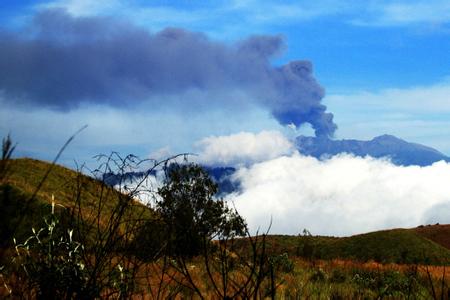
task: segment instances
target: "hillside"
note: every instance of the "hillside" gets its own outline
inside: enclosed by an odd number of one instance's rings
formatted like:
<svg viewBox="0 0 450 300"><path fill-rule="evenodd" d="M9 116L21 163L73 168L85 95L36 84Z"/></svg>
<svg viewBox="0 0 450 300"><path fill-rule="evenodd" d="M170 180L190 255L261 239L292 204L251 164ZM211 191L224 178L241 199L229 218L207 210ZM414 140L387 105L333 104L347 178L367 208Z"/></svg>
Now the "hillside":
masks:
<svg viewBox="0 0 450 300"><path fill-rule="evenodd" d="M340 238L334 237L312 236L290 236L274 235L268 237L268 251L279 254L286 252L292 256L300 256L313 259L347 259L365 262L372 260L377 262L386 263L399 263L406 264L413 263L442 265L450 263L450 250L443 245L444 237L448 232L450 225L440 227L433 230L420 232L418 229L396 229L380 231Z"/></svg>
<svg viewBox="0 0 450 300"><path fill-rule="evenodd" d="M59 165L54 165L52 170L40 189L37 194L37 200L50 205L53 194L56 202L62 205L71 205L74 195L77 179L83 180L83 188L85 192L84 196L89 202L94 201L94 191L98 188L100 183L92 178ZM31 196L35 191L38 185L43 178L45 174L50 167L50 164L44 161L26 158L17 159L11 160L11 170L8 178L7 183L22 191L24 193Z"/></svg>
<svg viewBox="0 0 450 300"><path fill-rule="evenodd" d="M450 224L444 225L436 224L434 225L418 226L417 228L411 229L415 232L421 236L433 241L438 244L439 244L448 249L450 249Z"/></svg>
<svg viewBox="0 0 450 300"><path fill-rule="evenodd" d="M32 196L40 183L51 166L48 162L26 158L10 160L10 171L5 183L0 186L0 236L3 241L11 240L11 232L15 232L15 237L19 240L23 237L29 235L32 226L39 228L43 223L44 217L49 215L51 211L52 196L56 205L56 211L67 213L72 210L81 215L82 219L86 221L95 218L97 212L101 211L100 223L103 227L107 226L109 218L117 207L118 202L127 197L112 188L93 178L67 168L55 164L33 200ZM151 215L151 211L139 202L132 200L131 205L132 209L130 213L135 216L144 215Z"/></svg>

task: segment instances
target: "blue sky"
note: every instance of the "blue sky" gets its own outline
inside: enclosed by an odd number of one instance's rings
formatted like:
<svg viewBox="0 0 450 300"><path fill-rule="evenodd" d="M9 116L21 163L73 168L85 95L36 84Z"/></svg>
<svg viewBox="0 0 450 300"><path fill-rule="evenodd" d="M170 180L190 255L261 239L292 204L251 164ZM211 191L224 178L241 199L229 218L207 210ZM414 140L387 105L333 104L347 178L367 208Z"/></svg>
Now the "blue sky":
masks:
<svg viewBox="0 0 450 300"><path fill-rule="evenodd" d="M306 60L312 62L314 79L325 89L325 97L314 104L327 106L325 113L332 113L337 127L335 138L370 139L374 136L389 133L411 141L434 147L450 155L450 2L444 0L412 1L363 1L349 0L287 1L101 1L97 0L61 1L5 1L0 3L0 31L19 44L37 37L33 25L38 15L48 21L48 12L59 11L58 16L73 23L80 19L96 20L91 26L104 26L98 34L119 26L136 33L140 30L156 35L167 27L202 33L208 40L207 47L217 44L228 49L223 57L228 57L236 45L254 35L279 37L282 42L275 54L268 54L257 63L262 66L267 58L274 69L295 60ZM168 149L172 152L189 152L195 149L195 142L211 135L225 135L245 131L279 130L289 135L304 133L312 134L312 130L303 128L297 133L293 133L282 123L287 119L285 110L277 117L279 102L273 103L252 99L262 96L249 87L235 83L228 85L237 73L231 73L230 78L202 82L195 91L160 89L157 94L135 92L127 94L128 85L120 85L114 93L115 100L109 100L110 94L106 93L100 101L86 91L88 100L74 97L76 104L52 102L40 94L32 99L34 85L11 85L6 73L0 75L0 135L10 132L18 144L19 154L51 159L69 135L85 124L90 125L75 141L64 155L63 162L69 164L73 160L86 161L99 152L119 151L123 153L134 153L145 157L160 149ZM59 35L53 42L62 45L71 38L64 28L51 29ZM15 61L8 58L7 44L0 44L1 62ZM246 80L265 80L247 70ZM58 96L72 95L72 90L59 95L57 86L51 96L58 100ZM64 78L52 77L47 82L56 86ZM43 32L39 37L45 41L51 38ZM32 81L39 77L39 70L34 70ZM210 106L207 100L198 99L216 99ZM83 91L77 91L77 95L85 95ZM77 37L82 44L86 39ZM90 88L85 83L80 88ZM143 99L133 99L136 94Z"/></svg>

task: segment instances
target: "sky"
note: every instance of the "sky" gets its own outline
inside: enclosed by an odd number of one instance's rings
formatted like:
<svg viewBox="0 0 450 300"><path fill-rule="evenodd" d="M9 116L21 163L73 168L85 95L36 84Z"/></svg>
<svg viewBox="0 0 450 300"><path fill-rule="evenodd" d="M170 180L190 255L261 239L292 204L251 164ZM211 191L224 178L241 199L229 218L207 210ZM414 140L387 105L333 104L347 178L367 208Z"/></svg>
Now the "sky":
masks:
<svg viewBox="0 0 450 300"><path fill-rule="evenodd" d="M113 152L156 158L186 152L199 154L200 160L212 164L227 163L241 167L239 175L246 192L234 197L235 203L251 202L261 195L274 195L283 185L293 193L275 200L278 207L290 207L299 191L294 186L307 186L314 176L307 176L302 184L281 176L272 179L272 194L259 189L267 179L256 174L275 173L284 159L292 162L288 165L307 169L306 174L325 174L348 164L381 171L367 173L379 179L377 189L391 198L392 203L406 201L408 193L401 194L390 188L391 177L419 178L424 190L439 194L433 202L420 206L426 197L418 197L416 217L404 222L400 220L401 206L388 220L375 218L374 225L357 227L366 230L438 220L432 207L449 207L441 181L431 181L428 172L443 175L448 165L439 165L432 170L411 168L399 169L385 161L341 157L342 163L307 161L298 155L290 142L298 134L324 136L337 139L370 139L381 134L391 134L408 141L425 144L450 156L450 2L445 0L389 1L326 0L308 1L256 1L252 0L210 1L155 1L87 0L15 1L3 0L0 4L0 136L10 134L17 143L16 155L51 160L69 137L84 125L88 125L64 152L59 162L71 167L81 163L95 166L94 155ZM367 190L367 183L361 182L346 192L321 185L324 194L313 193L319 202L332 198L335 204L347 197L352 205L341 207L342 215L351 216L356 202ZM316 209L308 219L313 222L326 213ZM286 224L273 227L281 232L299 225ZM368 211L380 204L368 199ZM252 215L255 224L267 215ZM318 226L313 227L317 232L334 233ZM249 182L244 178L261 178L261 183ZM354 228L350 217L343 228ZM354 233L349 229L341 229L337 234ZM279 220L288 216L280 212ZM405 191L412 186L405 183Z"/></svg>

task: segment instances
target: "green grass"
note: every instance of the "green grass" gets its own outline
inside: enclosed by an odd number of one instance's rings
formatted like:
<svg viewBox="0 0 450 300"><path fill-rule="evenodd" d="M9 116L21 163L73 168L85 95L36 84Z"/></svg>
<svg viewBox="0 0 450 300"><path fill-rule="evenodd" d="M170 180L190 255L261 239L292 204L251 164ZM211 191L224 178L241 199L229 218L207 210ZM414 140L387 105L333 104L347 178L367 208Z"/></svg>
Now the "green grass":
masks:
<svg viewBox="0 0 450 300"><path fill-rule="evenodd" d="M413 229L414 232L443 246L448 249L450 249L450 225L448 224L446 225L436 224L434 225L425 225L427 226L422 225L417 227Z"/></svg>
<svg viewBox="0 0 450 300"><path fill-rule="evenodd" d="M326 255L333 256L337 254L342 257L364 261L373 260L383 263L412 263L435 264L446 264L450 262L450 251L440 245L417 234L413 231L405 229L392 229L394 230L379 231L340 239L333 243L329 244L328 249L326 248Z"/></svg>
<svg viewBox="0 0 450 300"><path fill-rule="evenodd" d="M77 193L81 190L82 194L82 199L87 205L94 203L98 200L98 193L102 183L88 176L84 176L80 173L58 165L54 165L52 170L37 193L38 201L51 203L52 195L54 195L55 201L59 204L68 206L73 205L73 200L77 197ZM33 159L25 158L19 159L11 160L11 170L7 182L21 190L25 193L31 196L35 191L47 171L50 167L49 163Z"/></svg>
<svg viewBox="0 0 450 300"><path fill-rule="evenodd" d="M127 197L114 189L93 178L67 168L55 164L49 174L37 192L38 187L51 165L46 162L27 158L10 160L10 171L6 180L0 187L0 237L4 240L12 241L11 233L14 232L14 237L18 240L28 235L32 227L40 227L43 223L43 218L50 213L53 196L57 211L61 212L73 209L82 213L84 220L95 220L97 212L101 210L100 224L106 227L111 216L118 203ZM132 207L128 213L128 217L150 217L153 213L149 208L136 201L132 201ZM32 195L37 191L36 195L32 200Z"/></svg>
<svg viewBox="0 0 450 300"><path fill-rule="evenodd" d="M286 252L292 256L301 256L313 259L345 259L365 262L371 260L382 263L394 263L409 264L413 263L443 265L450 263L450 250L424 237L413 230L409 229L394 229L388 230L380 231L340 238L333 237L311 236L290 236L274 235L268 237L268 251L275 253L279 253Z"/></svg>

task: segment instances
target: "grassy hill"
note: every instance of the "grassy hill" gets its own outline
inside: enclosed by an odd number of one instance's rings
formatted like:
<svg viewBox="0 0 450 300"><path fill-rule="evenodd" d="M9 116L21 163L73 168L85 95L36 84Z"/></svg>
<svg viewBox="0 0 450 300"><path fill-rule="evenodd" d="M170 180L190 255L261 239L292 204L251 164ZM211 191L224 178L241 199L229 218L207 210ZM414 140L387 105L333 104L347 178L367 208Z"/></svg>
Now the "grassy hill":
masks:
<svg viewBox="0 0 450 300"><path fill-rule="evenodd" d="M280 235L268 237L268 250L275 253L281 253L286 252L291 255L304 257L314 259L349 259L364 262L372 260L377 262L386 263L405 263L436 264L438 265L450 263L450 250L440 243L447 232L438 228L433 228L433 231L420 231L417 229L396 229L380 231L340 238L333 237L311 236L282 236ZM448 230L449 226L442 226L442 229Z"/></svg>
<svg viewBox="0 0 450 300"><path fill-rule="evenodd" d="M101 212L99 222L101 227L106 229L111 216L116 212L120 201L124 201L127 197L112 188L93 178L67 168L57 165L53 166L48 176L39 188L38 187L51 165L47 162L26 158L10 160L10 170L6 179L0 186L0 236L3 244L12 239L12 232L17 240L29 235L31 227L41 227L44 221L44 217L50 215L51 209L52 197L56 205L57 212L66 214L70 212L79 214L87 223L96 218L97 214ZM152 213L148 208L136 201L131 200L131 209L127 213L136 217L143 216L150 216Z"/></svg>
<svg viewBox="0 0 450 300"><path fill-rule="evenodd" d="M112 198L117 191L111 189L104 185L98 180L62 166L54 165L51 171L37 193L37 200L44 203L50 204L52 200L52 194L57 203L64 206L71 206L74 202L73 200L78 197L82 199L86 205L94 203L98 200L98 193L101 189L108 197ZM35 192L37 187L43 178L51 165L47 162L28 158L10 160L11 165L10 174L7 180L7 184L15 187L24 193L31 196ZM114 203L110 203L110 208ZM81 192L81 196L77 194Z"/></svg>
<svg viewBox="0 0 450 300"><path fill-rule="evenodd" d="M445 225L436 224L434 225L428 225L424 226L422 225L416 228L412 229L413 231L421 236L433 241L438 244L439 244L448 249L450 249L450 226L449 224Z"/></svg>

